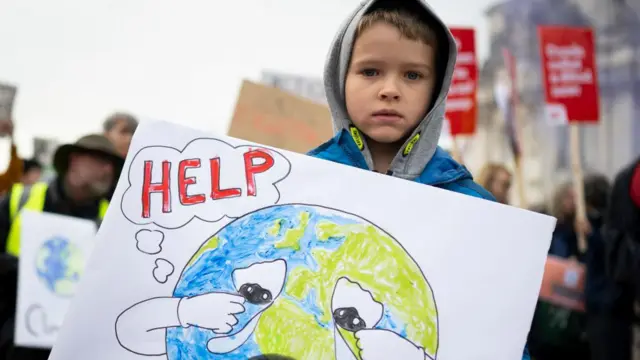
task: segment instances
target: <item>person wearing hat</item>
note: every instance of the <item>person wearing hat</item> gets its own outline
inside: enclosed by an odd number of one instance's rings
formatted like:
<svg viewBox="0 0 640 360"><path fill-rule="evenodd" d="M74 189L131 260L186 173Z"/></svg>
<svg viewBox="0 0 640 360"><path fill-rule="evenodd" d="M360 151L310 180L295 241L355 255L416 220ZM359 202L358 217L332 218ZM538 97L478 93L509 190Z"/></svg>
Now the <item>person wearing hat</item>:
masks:
<svg viewBox="0 0 640 360"><path fill-rule="evenodd" d="M33 211L47 212L95 221L99 224L105 215L108 204L106 198L114 187L125 161L111 142L104 135L88 135L79 139L76 143L64 145L58 148L54 156L53 164L57 175L50 183L37 183L30 186L16 184L4 198L0 199L0 360L11 360L15 359L28 360L48 359L49 350L14 347L13 338L16 303L18 258L20 253L20 210L25 209Z"/></svg>

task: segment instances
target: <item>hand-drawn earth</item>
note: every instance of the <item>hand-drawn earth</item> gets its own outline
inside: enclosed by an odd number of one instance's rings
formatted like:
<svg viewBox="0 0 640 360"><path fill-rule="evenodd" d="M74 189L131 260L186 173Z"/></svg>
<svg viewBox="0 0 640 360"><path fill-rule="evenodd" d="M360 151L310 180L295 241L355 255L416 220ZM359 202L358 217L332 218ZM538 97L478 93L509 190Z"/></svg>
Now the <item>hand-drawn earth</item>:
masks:
<svg viewBox="0 0 640 360"><path fill-rule="evenodd" d="M438 317L433 292L417 264L398 242L374 224L357 216L321 206L292 204L268 207L248 214L228 224L204 243L185 267L173 293L174 297L189 297L214 292L239 293L247 298L244 313L236 315L238 321L230 334L222 335L195 326L169 328L166 333L167 358L172 359L245 359L262 354L277 354L298 359L335 359L341 348L360 358L355 332L362 329L386 329L422 348L430 357L435 358L438 345ZM279 259L286 261L286 271L256 272L242 276L236 272L249 267L257 267ZM207 347L208 341L224 336L227 343L237 342L233 351L215 355Z"/></svg>

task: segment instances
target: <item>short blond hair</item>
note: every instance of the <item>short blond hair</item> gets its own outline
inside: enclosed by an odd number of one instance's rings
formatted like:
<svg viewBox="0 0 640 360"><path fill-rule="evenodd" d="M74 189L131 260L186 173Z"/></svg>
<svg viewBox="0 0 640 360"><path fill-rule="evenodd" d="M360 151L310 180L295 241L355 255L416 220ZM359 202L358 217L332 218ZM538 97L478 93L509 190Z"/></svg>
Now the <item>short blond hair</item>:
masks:
<svg viewBox="0 0 640 360"><path fill-rule="evenodd" d="M435 48L437 47L437 36L434 30L424 21L417 16L403 10L389 9L379 9L364 15L361 19L356 30L356 39L365 31L378 23L384 23L394 27L400 32L402 36L410 40L420 41Z"/></svg>

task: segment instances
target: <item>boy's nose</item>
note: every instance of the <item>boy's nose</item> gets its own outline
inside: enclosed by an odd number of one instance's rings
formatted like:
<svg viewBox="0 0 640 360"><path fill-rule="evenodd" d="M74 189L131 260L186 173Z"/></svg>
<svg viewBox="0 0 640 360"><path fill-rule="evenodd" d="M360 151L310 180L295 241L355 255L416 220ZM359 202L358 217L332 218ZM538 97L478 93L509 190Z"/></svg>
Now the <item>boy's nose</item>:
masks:
<svg viewBox="0 0 640 360"><path fill-rule="evenodd" d="M395 100L399 99L400 95L395 79L387 78L383 83L378 95L381 100Z"/></svg>

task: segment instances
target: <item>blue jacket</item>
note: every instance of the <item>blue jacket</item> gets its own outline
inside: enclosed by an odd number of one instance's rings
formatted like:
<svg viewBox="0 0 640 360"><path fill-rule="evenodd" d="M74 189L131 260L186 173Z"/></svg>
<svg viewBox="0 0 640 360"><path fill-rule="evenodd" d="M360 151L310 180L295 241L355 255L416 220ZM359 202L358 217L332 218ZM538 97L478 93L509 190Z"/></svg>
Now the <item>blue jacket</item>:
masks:
<svg viewBox="0 0 640 360"><path fill-rule="evenodd" d="M494 201L496 200L489 192L474 182L471 175L467 169L459 164L449 156L447 152L438 147L434 155L425 168L421 175L413 181L424 184ZM332 139L309 152L308 155L338 163L364 169L369 169L365 160L350 134L345 129Z"/></svg>
<svg viewBox="0 0 640 360"><path fill-rule="evenodd" d="M496 200L489 192L474 182L471 174L465 167L459 164L449 156L447 152L438 147L432 158L428 163L421 175L414 180L416 182L472 196L494 201ZM317 158L328 160L333 162L368 170L368 166L361 152L355 143L352 137L346 130L343 130L332 139L307 154ZM526 347L525 347L522 360L530 360L530 356Z"/></svg>

